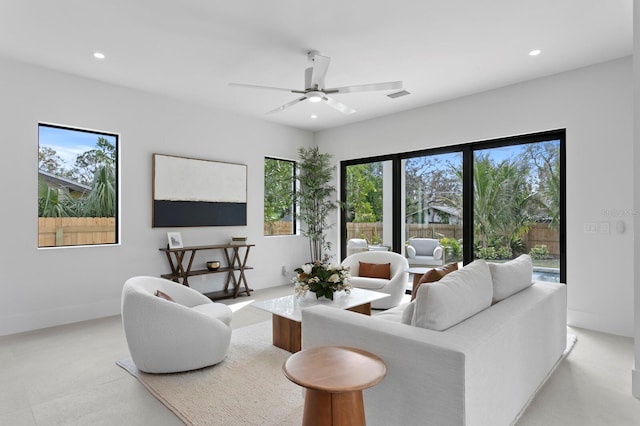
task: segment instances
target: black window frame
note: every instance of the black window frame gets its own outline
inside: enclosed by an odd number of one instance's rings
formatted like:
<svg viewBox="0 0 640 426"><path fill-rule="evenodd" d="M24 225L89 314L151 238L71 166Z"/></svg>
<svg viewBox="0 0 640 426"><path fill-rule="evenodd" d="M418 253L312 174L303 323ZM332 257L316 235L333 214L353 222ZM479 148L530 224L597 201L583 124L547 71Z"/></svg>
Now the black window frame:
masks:
<svg viewBox="0 0 640 426"><path fill-rule="evenodd" d="M121 147L120 134L115 132L84 128L67 125L56 124L47 122L37 122L38 136L38 152L40 149L40 128L45 127L86 133L104 136L115 137L115 149L114 176L115 191L114 210L114 242L90 244L78 244L46 246L42 246L37 242L37 249L55 249L66 248L89 247L112 246L120 245L121 241L121 231L120 227L121 219L121 213L120 209L121 203L120 171Z"/></svg>
<svg viewBox="0 0 640 426"><path fill-rule="evenodd" d="M392 251L401 253L403 242L401 216L401 192L402 160L417 157L458 152L462 152L463 186L463 250L463 264L467 264L474 259L473 246L474 237L473 232L473 152L482 150L556 140L559 140L560 160L560 224L559 228L560 268L560 282L567 283L566 257L566 128L547 131L465 143L434 148L340 161L340 192L341 202L345 203L347 198L346 187L346 167L353 165L381 161L392 161ZM341 226L340 242L341 246L341 258L344 259L346 252L346 213L343 209L340 216Z"/></svg>
<svg viewBox="0 0 640 426"><path fill-rule="evenodd" d="M270 156L265 156L264 159L265 165L267 160L282 161L287 162L292 164L292 178L293 194L291 207L292 225L292 233L284 234L264 235L264 237L293 236L298 235L297 216L298 218L297 209L297 192L298 194L297 179L298 171L299 169L297 161L281 158ZM263 211L263 224L265 223L264 218L264 208ZM264 184L264 169L263 171L263 186ZM264 194L263 197L264 200Z"/></svg>

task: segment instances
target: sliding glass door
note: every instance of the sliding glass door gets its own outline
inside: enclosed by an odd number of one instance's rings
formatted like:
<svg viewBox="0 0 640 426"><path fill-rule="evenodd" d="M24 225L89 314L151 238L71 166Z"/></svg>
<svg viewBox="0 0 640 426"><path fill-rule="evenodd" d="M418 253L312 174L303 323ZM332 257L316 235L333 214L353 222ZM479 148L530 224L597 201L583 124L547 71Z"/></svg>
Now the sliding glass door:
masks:
<svg viewBox="0 0 640 426"><path fill-rule="evenodd" d="M527 252L534 260L534 278L565 282L566 233L564 192L565 130L558 130L420 151L392 154L381 157L345 161L341 163L343 212L342 257L347 254L346 244L349 239L366 239L369 246L380 246L405 255L407 241L412 237L436 238L444 250L446 262L468 262L480 258L493 262L503 262Z"/></svg>
<svg viewBox="0 0 640 426"><path fill-rule="evenodd" d="M463 232L462 234L463 215L462 156L461 152L425 155L408 158L403 161L404 227L404 240L408 241L411 237L439 239L445 250L445 258L447 262L462 261Z"/></svg>
<svg viewBox="0 0 640 426"><path fill-rule="evenodd" d="M392 217L391 206L391 174L392 166L391 161L376 161L350 165L345 168L346 180L346 196L344 212L346 231L346 240L366 240L367 246L375 249L386 250L390 249L392 245L391 237L392 233L391 225Z"/></svg>
<svg viewBox="0 0 640 426"><path fill-rule="evenodd" d="M525 253L530 254L534 262L535 270L547 280L559 281L561 216L560 211L560 180L561 175L560 160L560 140L545 141L476 150L473 153L473 202L474 258L480 258L492 262L503 262Z"/></svg>

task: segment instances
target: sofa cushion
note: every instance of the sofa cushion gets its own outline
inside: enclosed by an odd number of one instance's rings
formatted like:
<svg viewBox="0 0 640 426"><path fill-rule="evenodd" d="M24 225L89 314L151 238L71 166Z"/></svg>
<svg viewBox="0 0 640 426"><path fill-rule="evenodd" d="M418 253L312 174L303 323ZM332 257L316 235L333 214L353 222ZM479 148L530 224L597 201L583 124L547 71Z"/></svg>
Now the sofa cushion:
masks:
<svg viewBox="0 0 640 426"><path fill-rule="evenodd" d="M415 310L415 305L416 305L415 301L413 301L406 305L406 306L403 310L400 322L404 324L411 325Z"/></svg>
<svg viewBox="0 0 640 426"><path fill-rule="evenodd" d="M379 278L389 280L391 276L391 270L390 263L378 264L373 263L359 262L359 267L358 276L362 277L375 278Z"/></svg>
<svg viewBox="0 0 640 426"><path fill-rule="evenodd" d="M402 319L405 309L410 303L404 303L392 308L388 309L372 314L372 316L388 321L399 323L401 323Z"/></svg>
<svg viewBox="0 0 640 426"><path fill-rule="evenodd" d="M445 330L485 309L491 305L493 293L493 285L489 267L484 260L477 260L460 269L450 273L443 277L440 281L419 287L415 302L415 310L412 320L412 325L438 331Z"/></svg>
<svg viewBox="0 0 640 426"><path fill-rule="evenodd" d="M500 301L532 285L532 260L529 255L524 254L515 259L504 263L489 263L489 266L493 282L493 302L495 303Z"/></svg>
<svg viewBox="0 0 640 426"><path fill-rule="evenodd" d="M435 268L428 271L422 276L418 283L418 287L422 284L436 282L443 278L447 274L456 270L458 270L458 266L457 261L446 265L439 268ZM416 291L412 293L411 300L414 300L417 294L417 287Z"/></svg>
<svg viewBox="0 0 640 426"><path fill-rule="evenodd" d="M352 287L356 287L358 288L374 290L383 288L387 284L389 283L389 280L378 278L371 278L365 277L351 276L349 281Z"/></svg>

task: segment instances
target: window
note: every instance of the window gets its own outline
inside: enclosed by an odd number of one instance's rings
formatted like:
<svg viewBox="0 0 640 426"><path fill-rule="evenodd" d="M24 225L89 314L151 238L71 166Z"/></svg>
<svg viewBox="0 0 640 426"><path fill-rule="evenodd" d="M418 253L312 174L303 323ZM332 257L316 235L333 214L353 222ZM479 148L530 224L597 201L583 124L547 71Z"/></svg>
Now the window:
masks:
<svg viewBox="0 0 640 426"><path fill-rule="evenodd" d="M346 198L345 211L347 235L347 240L354 239L365 239L370 246L391 246L391 211L385 211L385 195L390 198L390 194L385 194L384 175L391 172L391 161L377 161L346 166ZM388 215L387 225L385 230L385 219Z"/></svg>
<svg viewBox="0 0 640 426"><path fill-rule="evenodd" d="M463 232L462 189L462 152L457 152L448 153L423 155L411 157L404 160L404 192L405 202L404 221L405 231L403 240L407 241L411 238L424 238L439 239L446 251L444 256L447 263L462 261Z"/></svg>
<svg viewBox="0 0 640 426"><path fill-rule="evenodd" d="M38 175L38 248L53 247L117 244L119 239L118 224L119 199L118 194L118 135L114 134L47 124L39 124Z"/></svg>
<svg viewBox="0 0 640 426"><path fill-rule="evenodd" d="M522 253L530 253L537 272L544 273L545 280L559 282L559 277L557 272L560 266L560 241L559 234L561 221L560 208L560 140L543 141L502 146L475 150L473 156L474 258L481 258L491 262L499 262L511 259Z"/></svg>
<svg viewBox="0 0 640 426"><path fill-rule="evenodd" d="M361 215L357 225L360 230L373 225L384 218L384 232L392 232L384 241L392 241L392 250L404 254L406 241L411 237L438 238L443 247L446 261L460 261L467 263L478 258L501 263L523 253L531 254L534 265L534 279L566 282L566 230L564 192L565 130L540 133L363 159L343 161L341 165L341 199L347 207L342 213L342 256L347 253L347 241L351 238L364 238L364 232L354 233L354 214L351 204L363 198L354 194L365 194L369 197L384 187L384 197L371 198L382 202L363 204L372 211L363 210L368 216ZM387 173L374 173L376 164L389 164ZM355 171L373 171L365 175L361 173L354 180Z"/></svg>
<svg viewBox="0 0 640 426"><path fill-rule="evenodd" d="M264 236L289 235L294 235L296 232L294 209L294 205L296 189L295 179L296 173L296 163L292 161L265 157L264 182Z"/></svg>

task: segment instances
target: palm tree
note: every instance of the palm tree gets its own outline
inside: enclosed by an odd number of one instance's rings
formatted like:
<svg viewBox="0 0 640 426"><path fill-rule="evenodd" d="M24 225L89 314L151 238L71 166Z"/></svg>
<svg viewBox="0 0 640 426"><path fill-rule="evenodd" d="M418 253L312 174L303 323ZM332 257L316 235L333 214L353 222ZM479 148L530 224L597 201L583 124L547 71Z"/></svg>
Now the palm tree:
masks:
<svg viewBox="0 0 640 426"><path fill-rule="evenodd" d="M92 187L88 195L80 200L81 205L79 216L90 217L111 217L115 216L116 200L115 175L113 167L107 166L101 166L95 174Z"/></svg>
<svg viewBox="0 0 640 426"><path fill-rule="evenodd" d="M38 187L38 213L39 217L64 217L73 216L75 201L70 195L68 190L65 188L51 188L44 179L39 178Z"/></svg>

